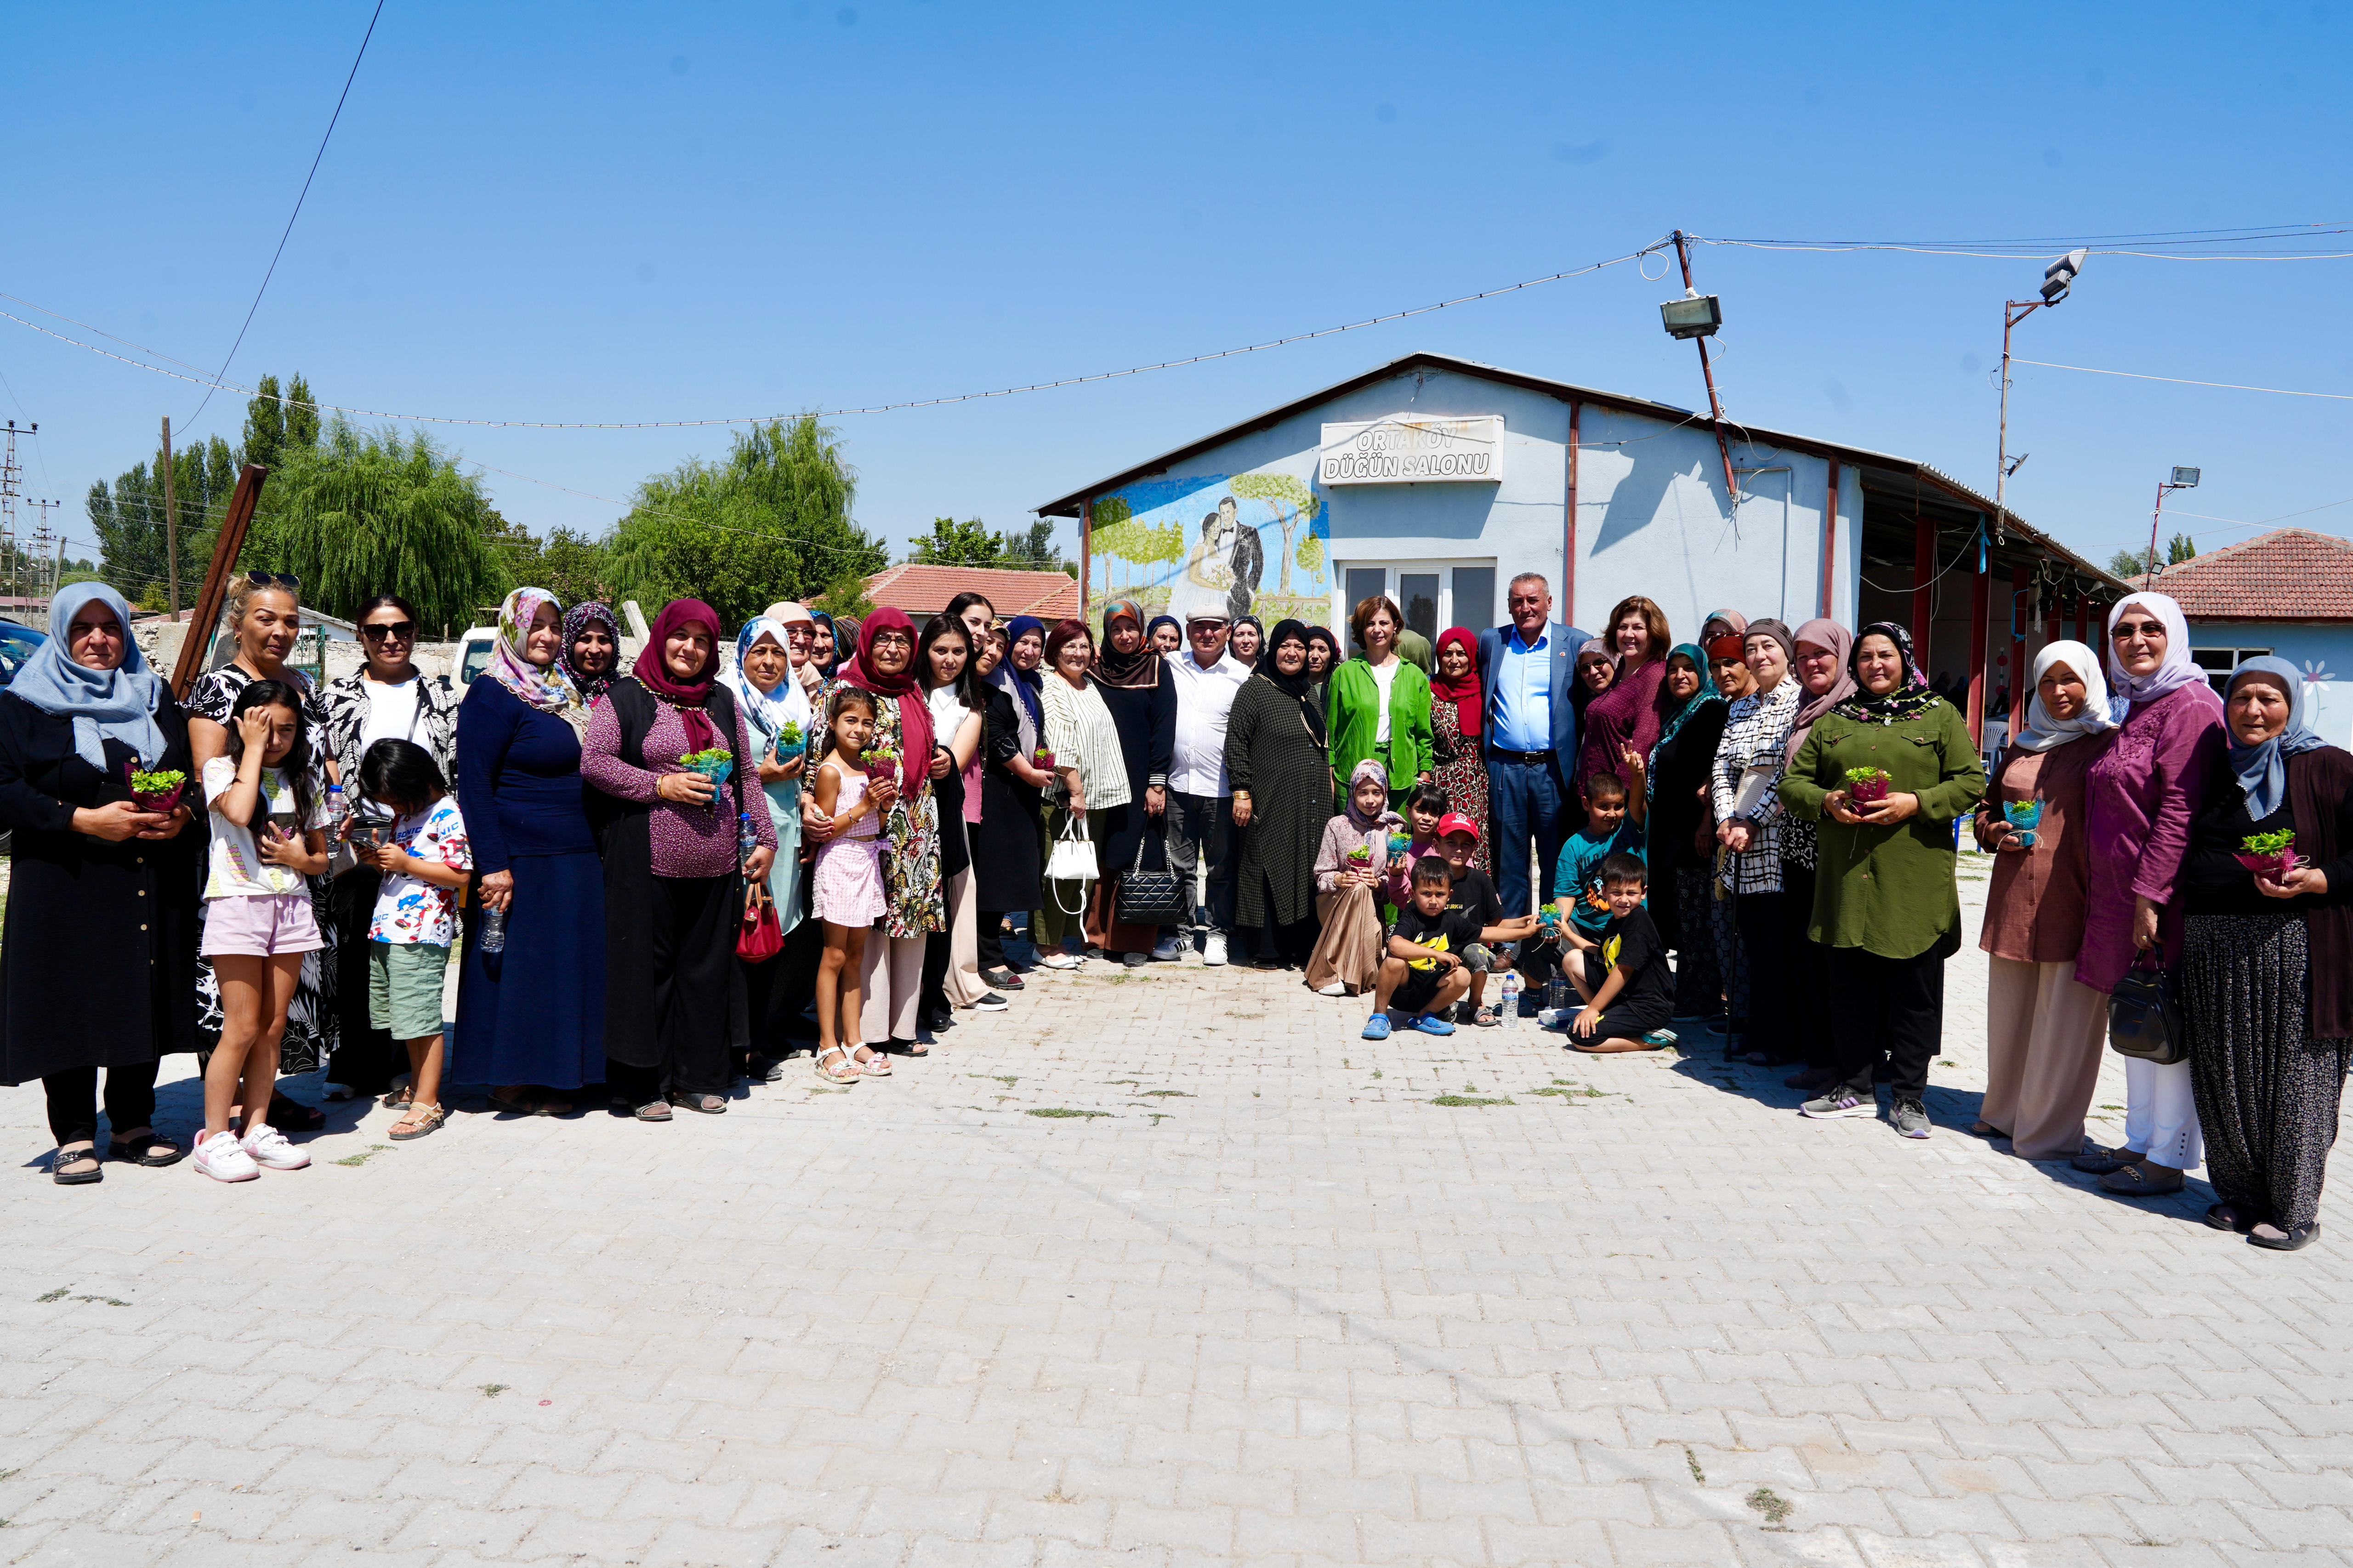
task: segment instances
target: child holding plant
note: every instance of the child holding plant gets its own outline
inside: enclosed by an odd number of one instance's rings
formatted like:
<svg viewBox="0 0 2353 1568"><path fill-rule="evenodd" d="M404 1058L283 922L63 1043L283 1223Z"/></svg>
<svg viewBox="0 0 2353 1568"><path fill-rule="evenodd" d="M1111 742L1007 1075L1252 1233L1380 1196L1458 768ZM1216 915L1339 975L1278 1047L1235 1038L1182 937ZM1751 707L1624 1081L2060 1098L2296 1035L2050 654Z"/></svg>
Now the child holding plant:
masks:
<svg viewBox="0 0 2353 1568"><path fill-rule="evenodd" d="M1345 811L1327 821L1315 861L1316 912L1321 931L1307 964L1306 981L1320 995L1356 995L1371 989L1380 966L1382 921L1381 903L1391 836L1403 833L1404 819L1388 806L1386 766L1377 759L1365 759L1352 773Z"/></svg>
<svg viewBox="0 0 2353 1568"><path fill-rule="evenodd" d="M879 764L871 775L867 767L876 716L876 698L860 688L837 687L828 704L827 730L817 750L812 799L829 828L818 852L813 880L815 913L823 925L824 947L815 989L820 1046L814 1070L829 1082L852 1085L864 1076L891 1076L889 1059L857 1039L860 1031L862 961L871 928L888 910L880 861L881 819L896 797L898 774L894 764Z"/></svg>
<svg viewBox="0 0 2353 1568"><path fill-rule="evenodd" d="M384 739L370 746L362 761L358 782L364 797L396 815L388 839L382 846L355 847L356 857L382 877L367 933L370 1024L405 1044L411 1069L410 1084L385 1100L406 1110L386 1135L395 1142L418 1139L438 1130L447 1119L438 1099L444 1064L443 994L448 959L456 937L458 891L466 886L474 865L464 821L429 751L407 740Z"/></svg>
<svg viewBox="0 0 2353 1568"><path fill-rule="evenodd" d="M1601 866L1612 855L1643 856L1645 838L1641 826L1630 818L1627 786L1613 773L1597 773L1586 781L1587 825L1564 844L1556 864L1554 894L1562 924L1562 936L1572 950L1581 951L1598 942L1611 917L1602 881Z"/></svg>

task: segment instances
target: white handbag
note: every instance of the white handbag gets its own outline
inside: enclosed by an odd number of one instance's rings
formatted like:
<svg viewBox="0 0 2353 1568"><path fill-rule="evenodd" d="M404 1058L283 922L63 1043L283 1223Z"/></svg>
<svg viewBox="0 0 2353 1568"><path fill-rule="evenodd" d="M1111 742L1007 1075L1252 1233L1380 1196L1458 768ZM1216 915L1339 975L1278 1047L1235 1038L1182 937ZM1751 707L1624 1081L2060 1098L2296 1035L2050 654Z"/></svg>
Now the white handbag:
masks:
<svg viewBox="0 0 2353 1568"><path fill-rule="evenodd" d="M1089 883L1099 879L1095 849L1090 839L1085 816L1073 814L1066 822L1053 845L1046 870L1046 879L1056 885L1053 895L1060 910L1059 883L1067 882ZM1062 909L1062 913L1077 915L1084 909L1085 895L1082 889L1080 910Z"/></svg>

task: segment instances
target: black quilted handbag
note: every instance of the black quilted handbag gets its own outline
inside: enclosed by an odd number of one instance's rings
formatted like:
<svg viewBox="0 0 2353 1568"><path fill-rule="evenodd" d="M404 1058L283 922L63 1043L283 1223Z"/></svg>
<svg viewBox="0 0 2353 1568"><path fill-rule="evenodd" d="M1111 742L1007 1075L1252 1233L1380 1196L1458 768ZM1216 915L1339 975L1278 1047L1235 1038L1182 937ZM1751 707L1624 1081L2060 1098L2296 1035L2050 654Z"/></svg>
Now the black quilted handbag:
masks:
<svg viewBox="0 0 2353 1568"><path fill-rule="evenodd" d="M1156 926L1187 924L1191 919L1191 910L1184 879L1173 869L1148 870L1144 868L1145 853L1152 837L1148 827L1139 837L1134 866L1118 875L1115 891L1115 920L1117 923Z"/></svg>
<svg viewBox="0 0 2353 1568"><path fill-rule="evenodd" d="M2189 1055L2174 982L2158 964L2144 969L2137 962L2116 984L2109 1002L2109 1041L2111 1049L2125 1057L2165 1067L2186 1061Z"/></svg>

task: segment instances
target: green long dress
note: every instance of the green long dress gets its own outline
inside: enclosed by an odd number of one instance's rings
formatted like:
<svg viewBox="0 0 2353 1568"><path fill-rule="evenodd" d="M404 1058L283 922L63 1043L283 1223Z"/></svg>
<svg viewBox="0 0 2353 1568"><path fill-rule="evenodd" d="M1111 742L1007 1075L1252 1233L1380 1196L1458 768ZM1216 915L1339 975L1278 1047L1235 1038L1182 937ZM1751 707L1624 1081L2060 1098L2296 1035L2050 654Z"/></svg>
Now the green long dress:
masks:
<svg viewBox="0 0 2353 1568"><path fill-rule="evenodd" d="M1252 676L1235 697L1227 730L1226 760L1231 790L1251 795L1252 814L1250 826L1242 829L1236 894L1236 929L1256 931L1270 919L1286 925L1312 919L1314 913L1314 862L1323 832L1335 809L1327 751L1310 730L1301 703L1265 677Z"/></svg>

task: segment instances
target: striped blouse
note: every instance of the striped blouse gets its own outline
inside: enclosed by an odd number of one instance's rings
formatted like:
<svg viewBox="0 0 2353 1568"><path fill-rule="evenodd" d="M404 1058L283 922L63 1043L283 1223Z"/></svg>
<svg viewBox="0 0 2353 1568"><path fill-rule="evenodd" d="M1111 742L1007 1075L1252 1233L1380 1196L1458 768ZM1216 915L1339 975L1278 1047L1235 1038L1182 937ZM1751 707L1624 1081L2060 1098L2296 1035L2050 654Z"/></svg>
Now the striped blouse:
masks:
<svg viewBox="0 0 2353 1568"><path fill-rule="evenodd" d="M1777 791L1781 773L1787 767L1786 748L1804 689L1796 679L1785 679L1770 691L1743 698L1731 703L1711 775L1711 793L1715 817L1719 823L1736 820L1734 806L1743 773L1753 763L1770 763L1774 772L1761 800L1746 818L1753 826L1748 851L1722 856L1722 884L1736 893L1778 892L1782 888L1780 837L1785 816Z"/></svg>
<svg viewBox="0 0 2353 1568"><path fill-rule="evenodd" d="M1043 679L1041 695L1045 726L1040 743L1055 755L1059 781L1052 794L1059 799L1062 795L1058 771L1073 764L1078 770L1085 803L1091 811L1130 803L1132 794L1116 724L1092 677L1083 689L1074 689L1057 672Z"/></svg>

